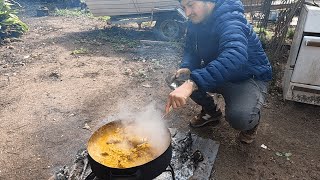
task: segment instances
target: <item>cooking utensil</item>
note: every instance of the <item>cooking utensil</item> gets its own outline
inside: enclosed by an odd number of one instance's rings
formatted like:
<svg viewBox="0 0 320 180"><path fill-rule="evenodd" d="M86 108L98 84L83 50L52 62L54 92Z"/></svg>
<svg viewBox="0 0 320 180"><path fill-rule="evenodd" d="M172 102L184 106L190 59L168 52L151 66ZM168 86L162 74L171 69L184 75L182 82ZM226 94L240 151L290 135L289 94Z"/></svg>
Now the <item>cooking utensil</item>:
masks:
<svg viewBox="0 0 320 180"><path fill-rule="evenodd" d="M130 180L150 180L156 177L166 170L166 169L170 163L172 155L171 137L170 132L167 128L166 133L164 137L166 140L165 142L159 151L160 152L158 156L152 160L144 164L133 167L127 168L118 168L110 167L99 162L100 160L96 155L94 149L95 145L95 140L100 136L116 127L123 126L120 120L114 121L106 124L93 133L88 142L88 155L89 163L91 167L92 171L99 179L106 180L112 180L116 179L119 180L123 179Z"/></svg>
<svg viewBox="0 0 320 180"><path fill-rule="evenodd" d="M169 112L164 114L161 119L164 120L173 109L172 106L170 106L169 111Z"/></svg>

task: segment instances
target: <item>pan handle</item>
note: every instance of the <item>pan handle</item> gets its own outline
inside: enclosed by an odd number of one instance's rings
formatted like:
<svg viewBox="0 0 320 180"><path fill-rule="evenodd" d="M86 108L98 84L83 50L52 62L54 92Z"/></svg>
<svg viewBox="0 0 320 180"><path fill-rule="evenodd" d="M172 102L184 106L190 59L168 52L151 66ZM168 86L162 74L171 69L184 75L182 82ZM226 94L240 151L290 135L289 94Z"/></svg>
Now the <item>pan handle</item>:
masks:
<svg viewBox="0 0 320 180"><path fill-rule="evenodd" d="M140 180L141 178L141 172L139 168L135 173L129 174L113 174L111 170L110 172L110 180Z"/></svg>

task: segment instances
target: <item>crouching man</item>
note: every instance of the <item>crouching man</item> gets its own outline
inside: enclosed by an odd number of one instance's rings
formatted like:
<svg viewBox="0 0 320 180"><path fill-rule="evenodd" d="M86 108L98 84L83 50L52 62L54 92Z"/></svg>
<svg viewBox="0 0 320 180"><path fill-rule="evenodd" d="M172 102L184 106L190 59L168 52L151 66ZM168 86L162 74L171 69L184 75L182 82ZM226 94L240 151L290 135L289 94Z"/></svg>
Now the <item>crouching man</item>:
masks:
<svg viewBox="0 0 320 180"><path fill-rule="evenodd" d="M245 18L243 5L240 0L181 0L181 4L189 20L187 31L186 44L181 65L174 77L178 78L182 75L189 77L184 83L169 94L168 100L166 106L167 113L171 107L176 108L184 106L188 97L201 106L202 110L196 117L190 120L190 126L196 128L218 122L222 113L212 98L206 92L219 93L224 97L226 106L225 111L226 119L233 128L239 130L239 140L244 143L250 143L254 140L261 116L260 112L266 96L268 84L272 77L272 68L259 39L252 27Z"/></svg>

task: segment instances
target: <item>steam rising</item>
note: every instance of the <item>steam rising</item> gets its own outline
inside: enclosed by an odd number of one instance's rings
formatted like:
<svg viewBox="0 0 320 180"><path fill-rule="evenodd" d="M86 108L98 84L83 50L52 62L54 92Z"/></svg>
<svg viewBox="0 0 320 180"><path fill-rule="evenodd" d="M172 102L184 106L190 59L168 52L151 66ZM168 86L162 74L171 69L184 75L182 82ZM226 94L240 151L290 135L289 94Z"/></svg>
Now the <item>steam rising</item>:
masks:
<svg viewBox="0 0 320 180"><path fill-rule="evenodd" d="M127 133L136 135L143 138L146 138L149 143L155 148L160 151L165 150L168 146L170 142L170 138L168 130L166 125L166 121L162 119L163 112L156 108L155 103L151 103L139 111L138 112L132 109L128 108L121 108L120 107L121 111L118 116L117 116L119 120L123 120L123 124L125 127L133 123L134 123L134 128L129 128Z"/></svg>

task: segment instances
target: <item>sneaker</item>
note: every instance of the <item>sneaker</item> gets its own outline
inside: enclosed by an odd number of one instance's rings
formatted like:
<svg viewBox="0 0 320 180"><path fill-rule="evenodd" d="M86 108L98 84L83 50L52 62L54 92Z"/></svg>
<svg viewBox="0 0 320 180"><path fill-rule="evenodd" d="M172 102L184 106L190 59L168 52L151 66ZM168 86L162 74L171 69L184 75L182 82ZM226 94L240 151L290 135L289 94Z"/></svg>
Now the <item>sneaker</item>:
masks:
<svg viewBox="0 0 320 180"><path fill-rule="evenodd" d="M220 121L220 117L222 116L222 113L220 109L212 113L208 114L203 110L201 110L200 114L199 114L196 116L191 120L190 121L190 126L194 128L202 127L203 126L208 125L209 122L210 124L210 125L214 126L218 125Z"/></svg>
<svg viewBox="0 0 320 180"><path fill-rule="evenodd" d="M245 131L241 131L239 135L239 139L241 143L247 144L251 144L255 139L257 134L258 126L257 124L253 129Z"/></svg>

